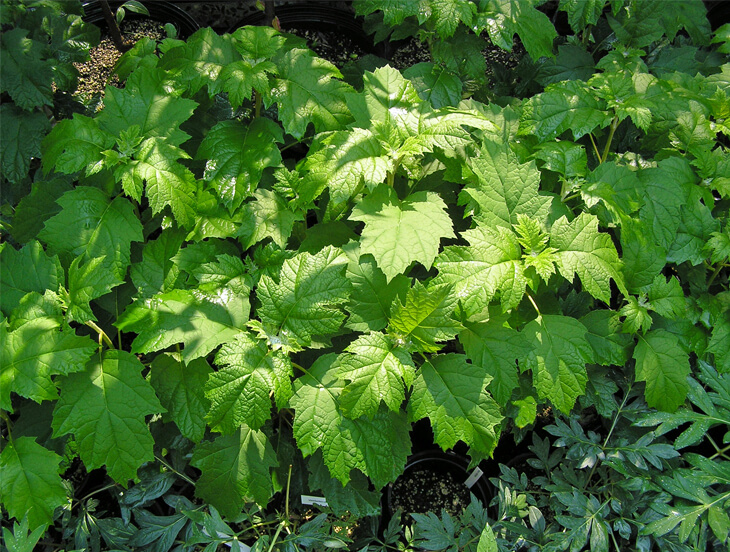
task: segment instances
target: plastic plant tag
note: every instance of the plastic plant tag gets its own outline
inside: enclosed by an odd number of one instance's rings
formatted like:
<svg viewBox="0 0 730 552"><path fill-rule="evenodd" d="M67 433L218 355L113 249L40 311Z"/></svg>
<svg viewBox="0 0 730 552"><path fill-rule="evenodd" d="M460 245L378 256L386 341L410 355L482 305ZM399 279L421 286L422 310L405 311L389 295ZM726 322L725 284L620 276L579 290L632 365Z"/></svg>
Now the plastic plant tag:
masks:
<svg viewBox="0 0 730 552"><path fill-rule="evenodd" d="M468 489L473 487L473 486L479 479L483 475L483 471L478 467L476 467L469 476L464 483Z"/></svg>
<svg viewBox="0 0 730 552"><path fill-rule="evenodd" d="M301 495L301 501L303 505L309 505L328 506L328 502L324 497L320 497L308 495Z"/></svg>

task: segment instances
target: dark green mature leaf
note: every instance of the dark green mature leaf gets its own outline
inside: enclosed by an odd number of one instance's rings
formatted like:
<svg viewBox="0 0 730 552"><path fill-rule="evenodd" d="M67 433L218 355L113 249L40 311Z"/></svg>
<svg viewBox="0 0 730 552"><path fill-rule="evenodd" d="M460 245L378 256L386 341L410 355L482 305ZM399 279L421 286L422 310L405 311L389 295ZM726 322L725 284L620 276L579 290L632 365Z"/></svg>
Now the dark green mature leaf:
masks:
<svg viewBox="0 0 730 552"><path fill-rule="evenodd" d="M321 453L319 451L310 457L308 464L310 473L308 482L312 490L320 489L335 515L342 516L349 514L359 517L378 515L380 511L381 493L371 490L369 481L360 471L353 471L349 482L343 486L338 480L333 479L329 471L323 462Z"/></svg>
<svg viewBox="0 0 730 552"><path fill-rule="evenodd" d="M53 170L66 174L72 174L84 170L87 175L95 173L100 169L103 158L101 152L111 147L114 143L114 136L99 128L98 121L80 114L74 114L73 118L59 121L44 140L42 144L42 167L46 174Z"/></svg>
<svg viewBox="0 0 730 552"><path fill-rule="evenodd" d="M74 321L84 323L97 319L91 307L90 301L103 296L110 292L113 288L125 282L109 269L105 258L101 257L94 258L82 263L83 257L76 257L69 266L68 275L67 290L62 290L61 295L67 307L67 317L69 322Z"/></svg>
<svg viewBox="0 0 730 552"><path fill-rule="evenodd" d="M616 248L608 234L598 232L598 218L587 213L582 213L570 222L563 216L550 229L550 245L555 248L556 263L561 274L571 282L575 274L580 278L584 289L596 298L608 303L611 296L610 280L614 281L619 289L624 295L628 295L620 269L621 265Z"/></svg>
<svg viewBox="0 0 730 552"><path fill-rule="evenodd" d="M40 445L31 437L19 437L4 444L4 448L0 456L0 469L3 475L0 479L0 500L10 516L25 520L27 515L28 529L45 528L53 523L53 510L66 502L66 489L59 474L63 471L60 467L61 457Z"/></svg>
<svg viewBox="0 0 730 552"><path fill-rule="evenodd" d="M688 355L680 346L676 337L672 334L664 330L652 330L644 336L639 335L637 344L633 356L636 361L636 381L646 381L645 397L649 406L665 411L672 412L684 402L689 388L687 380L690 370Z"/></svg>
<svg viewBox="0 0 730 552"><path fill-rule="evenodd" d="M572 29L576 34L582 32L588 25L595 25L602 14L606 0L560 0L559 8L568 13L568 20Z"/></svg>
<svg viewBox="0 0 730 552"><path fill-rule="evenodd" d="M94 342L86 337L80 337L67 328L60 332L61 322L59 317L33 317L12 331L8 331L7 324L0 324L0 380L0 408L12 413L11 391L40 403L44 400L55 400L58 396L57 388L52 378L53 375L70 373L82 370L95 349Z"/></svg>
<svg viewBox="0 0 730 552"><path fill-rule="evenodd" d="M205 417L210 405L204 394L204 387L212 370L205 359L197 359L185 364L177 353L157 354L151 365L150 383L159 397L161 404L178 427L183 435L194 442L198 442L203 438L206 425Z"/></svg>
<svg viewBox="0 0 730 552"><path fill-rule="evenodd" d="M79 454L88 470L105 466L108 474L116 481L126 487L128 480L136 478L137 470L144 462L153 460L154 441L145 421L145 415L158 413L163 410L151 386L140 374L144 367L134 355L123 351L109 350L89 361L85 371L71 374L60 382L61 395L55 407L52 424L55 436L73 434L78 445Z"/></svg>
<svg viewBox="0 0 730 552"><path fill-rule="evenodd" d="M345 325L355 331L378 331L386 327L391 313L391 308L396 297L404 299L410 286L410 281L404 275L399 275L388 282L384 273L378 267L372 255L360 255L359 245L354 243L346 245L343 249L349 260L346 275L353 287L349 302L346 308L350 315Z"/></svg>
<svg viewBox="0 0 730 552"><path fill-rule="evenodd" d="M239 207L242 202L251 195L258 185L264 169L268 167L278 166L281 162L281 156L276 143L283 142L282 129L269 118L259 117L246 126L237 120L229 120L220 122L211 129L203 140L195 158L207 160L204 179L212 185L223 202L231 211Z"/></svg>
<svg viewBox="0 0 730 552"><path fill-rule="evenodd" d="M504 227L486 228L481 225L473 229L464 231L462 235L469 242L469 246L447 246L436 260L435 265L439 273L434 283L439 284L444 283L453 285L453 295L460 301L465 312L470 319L485 321L489 304L495 296L500 296L503 311L518 306L522 298L527 284L522 261L522 252L517 236L510 230Z"/></svg>
<svg viewBox="0 0 730 552"><path fill-rule="evenodd" d="M514 33L518 35L529 55L535 60L544 56L553 57L552 43L557 36L557 32L547 16L535 8L532 2L525 2L518 0L486 0L476 17L477 26L480 31L486 28L492 43L508 51L512 50Z"/></svg>
<svg viewBox="0 0 730 552"><path fill-rule="evenodd" d="M360 241L361 254L372 254L389 281L399 274L403 274L412 262L419 262L429 269L438 253L441 238L455 238L452 221L446 211L446 205L438 194L431 192L417 192L400 201L392 188L383 185L357 204L349 219L365 222Z"/></svg>
<svg viewBox="0 0 730 552"><path fill-rule="evenodd" d="M140 297L148 298L160 293L164 293L173 290L180 274L180 270L172 259L179 251L184 239L182 232L169 229L162 233L159 238L147 242L144 247L141 261L132 263L130 271L131 278Z"/></svg>
<svg viewBox="0 0 730 552"><path fill-rule="evenodd" d="M41 144L43 137L47 134L51 127L47 117L41 111L25 112L13 104L5 103L0 106L0 118L2 122L0 129L0 170L5 178L12 183L19 182L28 175L32 158L39 158L41 154Z"/></svg>
<svg viewBox="0 0 730 552"><path fill-rule="evenodd" d="M347 382L340 396L339 406L344 415L352 419L365 415L371 418L378 412L381 401L393 411L397 412L405 398L405 390L411 386L415 372L415 367L409 354L394 343L385 335L377 332L363 335L349 345L338 359L339 368L338 376Z"/></svg>
<svg viewBox="0 0 730 552"><path fill-rule="evenodd" d="M509 147L486 139L481 148L479 156L471 159L469 165L479 181L465 185L459 197L459 204L467 204L469 214L478 222L486 226L498 225L510 228L517 223L517 215L522 214L535 218L545 226L551 209L552 197L538 193L540 174L534 162L521 163Z"/></svg>
<svg viewBox="0 0 730 552"><path fill-rule="evenodd" d="M18 306L22 297L32 290L42 294L46 290L58 291L58 285L64 283L64 273L57 256L48 256L38 241L32 241L17 251L8 243L0 244L0 287L3 291L0 295L0 309L6 316L10 316L11 311Z"/></svg>
<svg viewBox="0 0 730 552"><path fill-rule="evenodd" d="M467 356L472 363L484 369L491 379L487 388L499 405L506 406L514 389L518 387L518 364L524 362L531 348L524 335L506 325L503 317L495 317L484 323L465 323L465 329L458 334L459 341L463 346Z"/></svg>
<svg viewBox="0 0 730 552"><path fill-rule="evenodd" d="M455 106L461 101L463 84L457 75L445 67L429 62L422 62L411 66L403 71L403 76L412 82L421 99L429 103L436 109L448 106Z"/></svg>
<svg viewBox="0 0 730 552"><path fill-rule="evenodd" d="M220 436L211 441L203 441L196 446L190 464L200 469L202 473L196 484L195 494L212 505L225 516L234 517L238 515L246 502L254 501L262 505L268 502L273 493L270 470L278 465L275 452L264 432L241 425L234 434Z"/></svg>
<svg viewBox="0 0 730 552"><path fill-rule="evenodd" d="M206 418L212 430L226 434L233 433L237 427L243 424L254 430L260 429L271 417L271 393L279 407L285 406L292 393L291 384L292 368L290 359L279 351L270 351L265 341L255 339L249 332L241 332L230 342L224 345L217 353L215 359L216 364L223 367L211 375L205 385L205 394L211 404Z"/></svg>
<svg viewBox="0 0 730 552"><path fill-rule="evenodd" d="M277 103L279 110L279 116L286 132L298 139L305 134L308 124L312 123L316 132L340 129L352 119L344 100L345 94L352 90L348 84L334 79L342 77L340 71L332 64L315 56L308 50L292 48L275 60L280 71L266 104Z"/></svg>
<svg viewBox="0 0 730 552"><path fill-rule="evenodd" d="M131 243L143 240L141 223L135 214L132 204L123 197L117 197L110 201L104 193L96 188L80 186L62 195L58 202L62 209L59 213L46 222L44 228L39 234L39 239L47 244L51 251L61 254L62 260L66 257L82 257L85 262L97 258L104 258L103 269L109 271L116 277L123 279L129 266Z"/></svg>
<svg viewBox="0 0 730 552"><path fill-rule="evenodd" d="M383 20L387 25L394 26L398 25L403 22L405 18L418 15L422 4L421 0L356 0L354 6L358 15L365 15L370 14L376 11L382 11L383 15Z"/></svg>
<svg viewBox="0 0 730 552"><path fill-rule="evenodd" d="M618 314L614 311L602 309L603 310L593 310L579 320L587 329L585 336L594 351L595 362L604 366L624 366L628 359L628 351L632 341L631 336L621 332L621 324Z"/></svg>
<svg viewBox="0 0 730 552"><path fill-rule="evenodd" d="M498 441L498 427L502 419L499 407L486 390L486 384L492 379L484 367L468 363L467 356L450 353L446 355L437 355L422 365L414 382L413 389L408 406L410 420L415 421L429 417L434 431L434 440L445 450L451 448L460 440L484 455L491 455Z"/></svg>
<svg viewBox="0 0 730 552"><path fill-rule="evenodd" d="M262 307L256 311L263 323L273 328L275 334L280 334L287 340L294 340L301 346L309 345L314 336L326 336L335 333L346 318L340 307L346 302L351 287L344 275L347 260L340 250L329 245L316 254L301 253L285 261L280 274L278 283L266 274L261 278L257 291L257 295Z"/></svg>
<svg viewBox="0 0 730 552"><path fill-rule="evenodd" d="M443 347L443 342L454 338L463 327L453 316L457 302L457 298L449 285L432 285L427 287L417 280L408 292L405 301L398 300L393 306L388 328L389 334L395 339L398 346L402 346L409 350L424 352L436 352Z"/></svg>
<svg viewBox="0 0 730 552"><path fill-rule="evenodd" d="M557 315L543 315L527 324L523 331L533 347L527 358L523 370L528 369L532 371L534 385L540 397L549 399L556 407L566 414L570 412L577 398L584 393L587 380L586 364L594 361L593 351L586 337L587 328L576 319Z"/></svg>
<svg viewBox="0 0 730 552"><path fill-rule="evenodd" d="M205 356L219 345L228 341L240 332L248 318L250 307L247 295L237 295L226 287L211 293L204 293L198 290L186 290L178 289L134 302L118 317L115 326L123 332L132 331L138 334L131 346L133 352L150 352L162 350L174 344L183 343L182 360L187 363L199 357Z"/></svg>
<svg viewBox="0 0 730 552"><path fill-rule="evenodd" d="M54 105L51 100L52 96L53 66L52 61L44 58L44 45L40 42L27 37L29 31L19 27L2 32L0 54L0 93L8 92L16 105L25 110L29 111L37 107Z"/></svg>
<svg viewBox="0 0 730 552"><path fill-rule="evenodd" d="M12 227L10 231L15 241L21 244L25 244L36 238L38 234L42 229L45 221L60 211L61 207L56 202L64 193L72 189L71 179L62 175L48 179L40 179L33 182L31 192L20 200L16 206L14 215L12 219Z"/></svg>

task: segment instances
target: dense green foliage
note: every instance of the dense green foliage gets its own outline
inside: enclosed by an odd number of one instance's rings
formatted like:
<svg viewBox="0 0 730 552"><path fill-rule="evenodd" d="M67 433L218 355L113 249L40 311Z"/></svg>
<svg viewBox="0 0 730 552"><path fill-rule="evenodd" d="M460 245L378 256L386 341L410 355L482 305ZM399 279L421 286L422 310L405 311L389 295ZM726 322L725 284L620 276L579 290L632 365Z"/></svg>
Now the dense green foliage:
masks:
<svg viewBox="0 0 730 552"><path fill-rule="evenodd" d="M3 122L3 196L0 253L0 413L2 417L0 502L15 524L3 529L8 550L20 550L47 530L80 548L192 550L240 539L261 551L342 548L347 540L324 513L299 525L288 514L305 493L323 494L336 518L377 515L381 489L401 475L411 450L411 424L427 419L441 448L465 444L474 463L491 456L500 442L520 441L539 423L538 412L553 409L546 437L531 435L533 479L503 466L493 510L475 502L457 521L445 513L416 516L401 538L430 550L509 550L523 544L545 550L726 550L730 531L730 278L729 26L712 33L701 2L560 0L558 14L567 16L569 35L559 37L550 19L527 0L357 0L355 6L382 39L414 35L429 46L433 61L400 72L378 58L359 59L344 72L314 54L301 39L264 27L245 27L225 36L203 28L187 40L141 41L118 62L124 88L107 87L102 110L50 121L38 108L52 104L49 90L69 84L66 63L93 34L75 18L74 1L2 3ZM87 470L102 468L119 497L120 517L97 512L90 496L75 496L64 474L80 464ZM489 43L511 50L515 34L528 52L518 66L488 75L480 51ZM403 530L396 518L370 551L395 548ZM169 515L156 515L144 507L163 497ZM266 508L284 494L286 515Z"/></svg>

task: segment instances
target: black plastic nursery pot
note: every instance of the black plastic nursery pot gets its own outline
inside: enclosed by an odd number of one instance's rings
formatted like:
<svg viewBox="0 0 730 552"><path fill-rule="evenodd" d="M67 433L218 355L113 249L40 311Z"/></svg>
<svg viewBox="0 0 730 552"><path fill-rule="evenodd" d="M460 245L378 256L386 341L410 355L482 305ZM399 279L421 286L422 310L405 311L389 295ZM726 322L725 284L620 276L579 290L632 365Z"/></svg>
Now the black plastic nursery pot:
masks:
<svg viewBox="0 0 730 552"><path fill-rule="evenodd" d="M362 26L362 19L355 16L353 12L321 2L304 2L293 4L275 5L275 14L278 19L283 31L294 29L329 32L341 35L354 43L367 53L378 54L378 50L373 44L371 37L366 34ZM266 25L266 14L260 10L246 16L231 27L230 32L234 32L239 27L250 25Z"/></svg>
<svg viewBox="0 0 730 552"><path fill-rule="evenodd" d="M149 19L164 24L170 23L177 29L177 38L186 39L201 27L188 13L171 2L156 0L152 2L142 2L149 12L149 16L126 10L124 20L130 20ZM84 14L83 20L105 29L107 25L102 10L101 3L97 0L83 1ZM123 4L125 0L109 0L109 5L113 14Z"/></svg>
<svg viewBox="0 0 730 552"><path fill-rule="evenodd" d="M469 505L472 493L486 507L489 503L493 494L483 465L470 469L468 458L452 451L444 452L438 449L423 451L410 456L402 475L397 478L395 482L388 485L384 492L382 509L383 513L382 526L386 526L396 510L401 509L407 514L433 512L440 516L442 508L451 514L457 515Z"/></svg>

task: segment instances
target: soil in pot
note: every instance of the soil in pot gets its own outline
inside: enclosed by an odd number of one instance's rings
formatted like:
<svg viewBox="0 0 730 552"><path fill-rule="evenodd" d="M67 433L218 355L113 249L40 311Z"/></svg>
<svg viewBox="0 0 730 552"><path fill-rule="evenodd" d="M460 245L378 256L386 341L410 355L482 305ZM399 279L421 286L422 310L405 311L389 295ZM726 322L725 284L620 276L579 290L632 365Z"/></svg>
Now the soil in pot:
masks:
<svg viewBox="0 0 730 552"><path fill-rule="evenodd" d="M456 481L450 472L445 473L425 468L405 474L394 483L391 490L391 506L393 510L400 509L407 514L431 512L440 513L443 508L452 516L458 516L470 501L470 491L462 481Z"/></svg>
<svg viewBox="0 0 730 552"><path fill-rule="evenodd" d="M79 73L77 95L88 102L95 98L102 98L106 84L120 86L118 77L112 74L113 68L122 54L115 46L110 36L103 29L100 44L90 50L90 59L82 63L73 63ZM126 41L134 43L144 37L157 41L167 38L163 23L148 19L134 19L136 20L123 21L120 29Z"/></svg>
<svg viewBox="0 0 730 552"><path fill-rule="evenodd" d="M439 450L432 450L415 454L408 463L402 475L386 489L384 515L386 519L400 508L405 515L404 520L409 521L410 514L432 512L440 515L443 509L452 516L458 516L470 503L472 494L485 505L489 504L490 495L487 479L480 468L468 470L468 459L452 452L445 453Z"/></svg>

